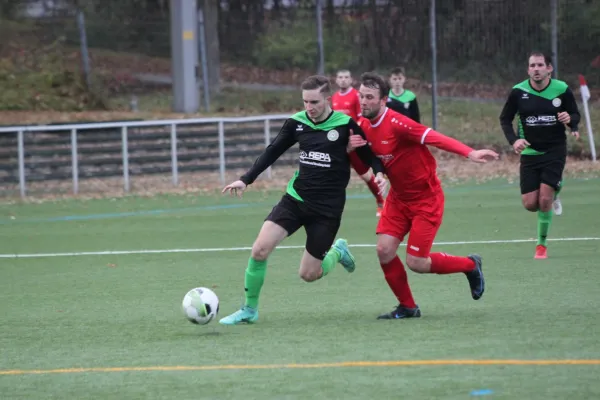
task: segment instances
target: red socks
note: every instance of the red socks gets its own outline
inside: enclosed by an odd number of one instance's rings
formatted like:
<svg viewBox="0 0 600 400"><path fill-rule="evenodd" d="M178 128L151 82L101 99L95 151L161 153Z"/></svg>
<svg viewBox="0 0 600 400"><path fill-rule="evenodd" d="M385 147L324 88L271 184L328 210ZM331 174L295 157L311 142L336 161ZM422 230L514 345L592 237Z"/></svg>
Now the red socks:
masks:
<svg viewBox="0 0 600 400"><path fill-rule="evenodd" d="M387 264L381 264L381 267L384 273L385 278L389 286L401 305L410 308L415 308L416 306L408 281L407 274L403 265L398 256L396 256L392 261Z"/></svg>
<svg viewBox="0 0 600 400"><path fill-rule="evenodd" d="M462 272L464 273L472 271L475 267L475 262L471 259L467 257L455 256L444 253L430 253L431 263L431 273L440 274L449 274Z"/></svg>
<svg viewBox="0 0 600 400"><path fill-rule="evenodd" d="M416 306L408 281L407 273L399 257L397 256L387 264L380 264L387 282L390 288L398 300L400 304L408 308L415 308ZM449 274L462 272L464 273L472 271L475 267L475 262L471 259L467 257L449 255L445 253L430 253L431 263L431 273L440 274Z"/></svg>
<svg viewBox="0 0 600 400"><path fill-rule="evenodd" d="M375 197L378 205L383 205L384 201L383 196L379 193L380 189L375 181L375 177L376 176L372 175L370 180L367 184L370 190Z"/></svg>

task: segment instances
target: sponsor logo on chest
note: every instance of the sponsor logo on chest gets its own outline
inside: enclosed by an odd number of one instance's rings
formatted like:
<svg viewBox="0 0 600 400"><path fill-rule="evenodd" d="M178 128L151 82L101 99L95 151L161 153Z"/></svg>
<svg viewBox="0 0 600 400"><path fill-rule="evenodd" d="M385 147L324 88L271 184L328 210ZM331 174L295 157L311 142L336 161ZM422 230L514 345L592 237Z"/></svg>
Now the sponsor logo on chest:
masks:
<svg viewBox="0 0 600 400"><path fill-rule="evenodd" d="M525 118L525 122L527 126L546 126L555 125L557 121L557 116L553 115L540 115L536 116L529 116Z"/></svg>
<svg viewBox="0 0 600 400"><path fill-rule="evenodd" d="M300 163L310 165L327 168L331 167L331 156L327 153L312 151L307 152L305 151L300 151L299 155L299 159Z"/></svg>

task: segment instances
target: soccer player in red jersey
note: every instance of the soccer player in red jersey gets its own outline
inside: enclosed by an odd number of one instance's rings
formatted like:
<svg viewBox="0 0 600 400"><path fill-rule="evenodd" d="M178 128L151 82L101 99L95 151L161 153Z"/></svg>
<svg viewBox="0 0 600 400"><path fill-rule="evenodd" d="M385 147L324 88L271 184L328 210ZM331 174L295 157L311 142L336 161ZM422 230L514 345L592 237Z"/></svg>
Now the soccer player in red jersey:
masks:
<svg viewBox="0 0 600 400"><path fill-rule="evenodd" d="M339 89L332 97L331 101L333 110L343 113L351 117L354 121L358 121L360 116L360 110L359 95L357 90L351 86L352 82L352 77L350 71L346 70L338 70L336 77L336 83ZM353 151L350 155L350 161L352 167L367 185L375 198L377 205L377 209L376 216L380 217L384 203L383 195L375 181L375 177L368 166L356 155Z"/></svg>
<svg viewBox="0 0 600 400"><path fill-rule="evenodd" d="M486 162L488 158L497 159L499 155L491 150L475 150L460 142L412 120L386 107L386 99L389 89L385 79L376 74L366 73L361 76L360 98L362 117L359 123L367 139L352 134L351 147L360 147L368 143L373 153L382 160L391 188L386 199L385 206L377 227L377 253L386 281L400 303L392 312L381 315L377 319L395 319L421 317L421 312L412 295L403 264L396 253L405 236L409 234L407 246L406 265L415 272L441 274L464 273L468 280L473 300L478 300L484 293L485 283L482 271L482 258L475 253L466 257L430 252L435 236L442 221L444 206L444 194L436 172L436 161L427 146L433 146L462 156L479 163Z"/></svg>
<svg viewBox="0 0 600 400"><path fill-rule="evenodd" d="M339 89L339 90L331 96L332 107L335 111L342 112L352 118L353 120L358 121L361 111L360 109L359 94L357 90L351 86L352 82L352 76L349 70L341 70L337 72L336 79L336 83Z"/></svg>

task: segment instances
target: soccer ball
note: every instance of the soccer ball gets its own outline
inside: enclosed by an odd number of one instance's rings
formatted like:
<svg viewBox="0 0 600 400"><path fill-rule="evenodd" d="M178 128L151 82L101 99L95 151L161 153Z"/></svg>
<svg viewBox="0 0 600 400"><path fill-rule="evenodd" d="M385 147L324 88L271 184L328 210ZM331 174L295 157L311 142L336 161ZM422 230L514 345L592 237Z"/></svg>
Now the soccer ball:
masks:
<svg viewBox="0 0 600 400"><path fill-rule="evenodd" d="M210 289L203 287L198 287L189 291L184 297L182 303L182 310L186 318L192 323L202 325L208 324L218 314L219 308L219 300L216 294Z"/></svg>

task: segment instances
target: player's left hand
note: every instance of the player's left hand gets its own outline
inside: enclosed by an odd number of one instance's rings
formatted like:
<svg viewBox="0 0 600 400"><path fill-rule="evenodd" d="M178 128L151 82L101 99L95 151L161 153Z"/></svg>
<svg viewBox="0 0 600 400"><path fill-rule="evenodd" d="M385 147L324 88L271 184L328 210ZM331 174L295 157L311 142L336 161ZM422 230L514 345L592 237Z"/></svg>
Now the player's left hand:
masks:
<svg viewBox="0 0 600 400"><path fill-rule="evenodd" d="M374 180L377 185L379 189L379 194L381 195L385 194L386 190L387 190L388 182L385 178L383 174L384 173L377 173Z"/></svg>
<svg viewBox="0 0 600 400"><path fill-rule="evenodd" d="M367 145L368 142L361 136L357 134L354 134L353 130L350 130L350 134L347 149L348 152L353 152L356 148L361 147Z"/></svg>
<svg viewBox="0 0 600 400"><path fill-rule="evenodd" d="M579 140L580 139L580 135L578 131L571 131L571 135L575 137L576 140Z"/></svg>
<svg viewBox="0 0 600 400"><path fill-rule="evenodd" d="M569 113L567 112L559 112L557 116L558 116L558 121L564 124L567 124L571 122L571 118Z"/></svg>
<svg viewBox="0 0 600 400"><path fill-rule="evenodd" d="M479 163L486 163L488 158L495 160L499 160L499 155L495 152L492 150L486 149L482 149L480 150L475 150L471 151L468 155L468 158L472 161Z"/></svg>

